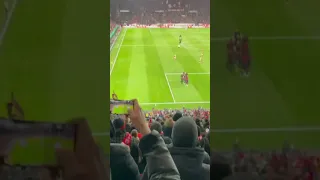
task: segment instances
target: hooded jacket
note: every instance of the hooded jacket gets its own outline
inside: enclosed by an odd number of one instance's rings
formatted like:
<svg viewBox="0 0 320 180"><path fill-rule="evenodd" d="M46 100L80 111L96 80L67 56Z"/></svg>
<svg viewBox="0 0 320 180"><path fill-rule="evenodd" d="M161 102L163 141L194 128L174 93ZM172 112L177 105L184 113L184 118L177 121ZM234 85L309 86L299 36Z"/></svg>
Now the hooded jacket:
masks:
<svg viewBox="0 0 320 180"><path fill-rule="evenodd" d="M182 117L174 124L172 132L172 138L173 146L169 148L170 153L179 171L182 180L210 180L210 165L204 163L205 157L205 151L201 148L197 147L198 137L198 129L196 124L194 120L190 117Z"/></svg>
<svg viewBox="0 0 320 180"><path fill-rule="evenodd" d="M147 164L142 177L142 180L181 180L178 170L170 154L166 145L165 144L163 139L157 131L153 130L150 134L143 137L140 142L139 147L143 156L145 157Z"/></svg>
<svg viewBox="0 0 320 180"><path fill-rule="evenodd" d="M110 146L110 163L112 179L115 180L140 180L140 176L138 167L130 153L130 152L129 148L125 145L116 143L116 144L111 143Z"/></svg>

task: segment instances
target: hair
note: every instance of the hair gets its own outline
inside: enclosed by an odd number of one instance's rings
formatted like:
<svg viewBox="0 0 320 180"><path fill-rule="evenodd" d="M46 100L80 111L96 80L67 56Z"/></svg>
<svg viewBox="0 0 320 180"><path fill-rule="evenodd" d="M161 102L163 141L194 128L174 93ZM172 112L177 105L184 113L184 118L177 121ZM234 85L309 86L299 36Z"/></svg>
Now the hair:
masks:
<svg viewBox="0 0 320 180"><path fill-rule="evenodd" d="M136 138L138 137L138 133L136 129L134 129L131 131L131 135Z"/></svg>
<svg viewBox="0 0 320 180"><path fill-rule="evenodd" d="M169 127L173 127L174 123L174 122L171 118L167 118L164 123L164 126Z"/></svg>

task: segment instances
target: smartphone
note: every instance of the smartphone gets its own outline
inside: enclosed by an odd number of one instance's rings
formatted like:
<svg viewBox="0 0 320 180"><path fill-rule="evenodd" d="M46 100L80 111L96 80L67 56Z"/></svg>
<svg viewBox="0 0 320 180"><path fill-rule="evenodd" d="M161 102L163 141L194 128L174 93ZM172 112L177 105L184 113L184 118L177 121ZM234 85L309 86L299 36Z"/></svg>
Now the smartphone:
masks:
<svg viewBox="0 0 320 180"><path fill-rule="evenodd" d="M60 148L68 150L75 150L75 145L77 124L59 123L44 122L30 121L25 121L4 119L0 119L0 143L2 148L0 148L0 154L5 157L6 161L5 163L9 165L35 166L48 165L53 165L53 166L57 164L56 157L56 149Z"/></svg>
<svg viewBox="0 0 320 180"><path fill-rule="evenodd" d="M133 110L133 106L134 102L131 100L110 100L110 106L111 110L110 108L112 114L116 114L123 115L128 114L128 113L130 109Z"/></svg>

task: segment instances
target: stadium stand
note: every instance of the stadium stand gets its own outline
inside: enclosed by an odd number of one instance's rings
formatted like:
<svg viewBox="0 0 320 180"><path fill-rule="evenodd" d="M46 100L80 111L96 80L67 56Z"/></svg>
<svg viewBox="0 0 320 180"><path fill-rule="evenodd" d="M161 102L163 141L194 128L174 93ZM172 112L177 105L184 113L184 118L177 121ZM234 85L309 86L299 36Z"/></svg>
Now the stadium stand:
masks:
<svg viewBox="0 0 320 180"><path fill-rule="evenodd" d="M180 1L172 0L152 1L152 3L147 3L143 1L130 1L123 0L115 2L111 2L111 6L115 8L111 11L113 19L118 23L125 24L135 24L133 23L142 24L170 23L181 23L179 22L188 23L210 23L210 9L206 6L209 4L209 0L191 1Z"/></svg>
<svg viewBox="0 0 320 180"><path fill-rule="evenodd" d="M195 180L193 179L206 180L210 180L210 153L211 155L209 140L210 114L210 110L201 108L193 109L184 108L178 109L154 109L147 111L143 111L143 117L137 118L132 112L129 116L113 114L110 114L112 131L111 132L110 159L111 175L113 180L126 180L151 179L161 177L169 179ZM113 21L111 23L115 22L120 26L119 33L122 25L137 24L143 24L145 25L167 23L209 23L210 19L209 0L203 0L195 2L189 0L185 1L173 0L147 1L142 1L115 0L111 2L111 17ZM110 44L114 44L116 36L112 36ZM151 134L145 133L146 129L153 132ZM141 129L141 124L145 124L146 127ZM153 134L154 141L150 140ZM140 107L135 105L133 107ZM159 158L154 157L159 156Z"/></svg>
<svg viewBox="0 0 320 180"><path fill-rule="evenodd" d="M319 179L320 165L320 153L307 150L296 149L293 144L284 141L283 146L273 151L267 150L251 150L241 148L241 143L235 141L234 147L227 152L214 151L214 147L210 148L210 129L208 133L206 129L210 127L210 110L200 109L154 109L151 111L144 111L145 116L142 121L147 124L151 131L158 133L162 140L157 139L159 144L165 151L170 153L175 166L170 165L166 168L171 168L172 175L170 179L179 179L183 180L196 179L211 179L218 180L249 179L284 180L314 180ZM172 0L148 1L135 1L122 0L118 1L111 1L114 22L120 25L129 24L142 24L171 23L210 23L210 11L208 7L209 1L202 0L198 1L184 0L186 1ZM152 179L152 176L146 177L150 168L165 176L169 175L159 169L153 168L154 164L150 165L152 154L145 153L146 136L139 128L133 117L110 114L112 130L111 133L111 164L112 179L116 180L127 179L140 179L139 175L144 179ZM177 168L179 172L179 176L175 173ZM210 163L206 160L210 155ZM210 177L208 170L211 166ZM167 157L162 157L165 162ZM198 162L191 165L190 162ZM199 156L195 156L197 151Z"/></svg>

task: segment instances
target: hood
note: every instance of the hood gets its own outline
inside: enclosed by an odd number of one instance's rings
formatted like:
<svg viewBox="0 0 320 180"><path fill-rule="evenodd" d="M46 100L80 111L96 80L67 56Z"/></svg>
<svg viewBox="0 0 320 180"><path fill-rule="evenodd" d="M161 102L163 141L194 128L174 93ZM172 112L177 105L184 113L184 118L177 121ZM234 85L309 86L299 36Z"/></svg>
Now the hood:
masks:
<svg viewBox="0 0 320 180"><path fill-rule="evenodd" d="M129 148L125 145L121 144L117 144L111 143L110 146L110 164L112 175L112 179L117 180L140 180L139 170L137 165L134 160L130 154L130 152Z"/></svg>
<svg viewBox="0 0 320 180"><path fill-rule="evenodd" d="M178 147L192 148L196 147L198 140L198 131L197 126L194 120L190 117L183 117L176 121L175 123L172 130L172 136L171 134L173 145L173 146Z"/></svg>

